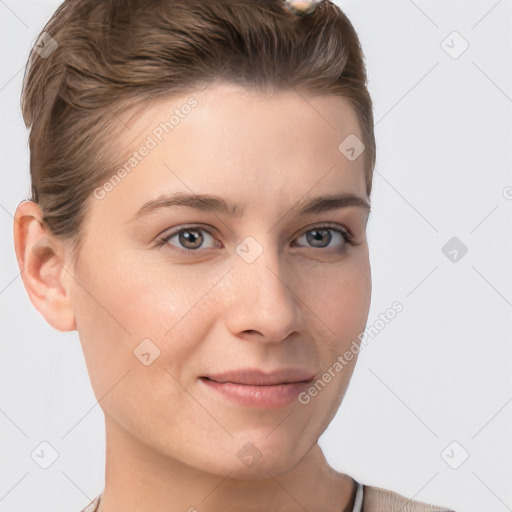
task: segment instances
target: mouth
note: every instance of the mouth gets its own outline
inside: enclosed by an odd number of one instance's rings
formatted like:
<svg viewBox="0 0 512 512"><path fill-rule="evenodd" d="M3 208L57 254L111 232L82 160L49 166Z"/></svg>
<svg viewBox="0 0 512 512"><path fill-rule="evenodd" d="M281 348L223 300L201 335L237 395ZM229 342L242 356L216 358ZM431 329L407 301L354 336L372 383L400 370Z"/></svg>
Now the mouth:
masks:
<svg viewBox="0 0 512 512"><path fill-rule="evenodd" d="M259 387L265 387L281 385L294 384L303 382L307 383L311 381L310 379L291 381L262 382L261 381L255 382L244 382L228 380L220 380L214 379L207 377L199 377L202 379L221 384L227 384L227 383L246 386Z"/></svg>
<svg viewBox="0 0 512 512"><path fill-rule="evenodd" d="M232 370L221 373L205 375L202 378L221 383L231 382L235 384L257 386L267 386L305 382L311 382L314 377L314 373L304 369L294 368L281 369L270 372L265 372L261 370L249 368L243 369Z"/></svg>
<svg viewBox="0 0 512 512"><path fill-rule="evenodd" d="M199 377L199 381L211 392L213 391L217 398L223 398L239 405L272 409L282 407L293 403L297 398L298 394L306 389L315 376L309 371L297 369L286 369L264 374L261 370L246 369Z"/></svg>

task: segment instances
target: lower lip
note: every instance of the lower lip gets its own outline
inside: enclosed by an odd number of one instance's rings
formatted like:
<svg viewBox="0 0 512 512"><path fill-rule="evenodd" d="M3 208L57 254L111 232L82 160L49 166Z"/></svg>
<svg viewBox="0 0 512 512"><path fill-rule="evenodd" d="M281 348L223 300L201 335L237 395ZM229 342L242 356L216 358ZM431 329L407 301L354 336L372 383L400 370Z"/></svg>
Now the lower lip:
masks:
<svg viewBox="0 0 512 512"><path fill-rule="evenodd" d="M199 380L209 388L241 405L247 406L269 408L276 408L285 406L290 404L297 400L297 396L310 385L308 382L301 382L273 385L250 385L238 384L230 382L218 382L202 377Z"/></svg>

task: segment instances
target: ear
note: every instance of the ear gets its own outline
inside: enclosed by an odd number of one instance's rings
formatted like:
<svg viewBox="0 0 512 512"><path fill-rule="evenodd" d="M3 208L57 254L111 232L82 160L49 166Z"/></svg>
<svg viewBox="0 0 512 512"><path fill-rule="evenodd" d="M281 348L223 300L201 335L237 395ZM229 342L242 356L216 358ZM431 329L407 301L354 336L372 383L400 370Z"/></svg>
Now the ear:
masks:
<svg viewBox="0 0 512 512"><path fill-rule="evenodd" d="M19 204L15 213L13 231L16 256L23 283L31 303L43 316L50 325L59 331L64 332L76 330L76 323L70 295L71 270L68 265L66 248L63 243L53 236L45 226L42 219L42 213L39 205L31 201L24 201Z"/></svg>

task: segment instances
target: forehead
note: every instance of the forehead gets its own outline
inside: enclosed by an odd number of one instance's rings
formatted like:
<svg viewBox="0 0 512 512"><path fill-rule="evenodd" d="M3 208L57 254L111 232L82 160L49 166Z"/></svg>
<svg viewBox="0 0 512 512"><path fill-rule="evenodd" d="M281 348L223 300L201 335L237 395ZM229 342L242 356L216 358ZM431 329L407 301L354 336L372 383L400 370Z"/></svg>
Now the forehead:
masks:
<svg viewBox="0 0 512 512"><path fill-rule="evenodd" d="M291 147L295 152L303 150L315 154L326 148L338 150L339 142L351 134L363 139L357 116L349 100L340 96L305 93L295 89L289 89L268 93L247 89L232 84L218 83L188 93L161 99L138 106L127 120L118 140L113 141L120 151L124 150L127 154L149 135L153 137L158 145L167 144L172 145L172 139L182 138L189 145L200 146L203 153L210 149L214 153L242 144L249 150L260 144L267 148ZM211 147L207 146L214 141Z"/></svg>
<svg viewBox="0 0 512 512"><path fill-rule="evenodd" d="M351 162L340 150L340 144L349 136L362 137L356 114L348 100L338 96L306 95L293 90L264 94L225 84L213 84L204 89L160 100L139 108L128 122L128 128L111 145L119 155L125 155L123 163L111 172L116 182L98 208L106 208L127 217L147 201L165 193L180 192L210 193L225 196L233 202L255 205L253 210L261 209L264 203L268 211L276 208L276 201L289 208L307 193L319 194L345 192L366 196L363 157ZM117 179L119 169L124 169L122 180Z"/></svg>

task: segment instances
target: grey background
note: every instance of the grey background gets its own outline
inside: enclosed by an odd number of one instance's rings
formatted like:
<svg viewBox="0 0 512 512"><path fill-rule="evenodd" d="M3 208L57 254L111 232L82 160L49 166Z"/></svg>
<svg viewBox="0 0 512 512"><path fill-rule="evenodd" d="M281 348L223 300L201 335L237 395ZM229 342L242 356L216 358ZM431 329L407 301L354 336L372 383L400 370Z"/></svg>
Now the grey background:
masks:
<svg viewBox="0 0 512 512"><path fill-rule="evenodd" d="M364 347L340 411L320 441L332 466L364 483L388 488L414 499L448 506L460 512L512 510L512 413L511 350L512 280L510 269L512 216L512 0L354 0L338 2L356 27L365 50L375 108L378 155L368 232L373 276L373 298L368 323L369 327L397 300L405 308ZM62 334L50 327L28 301L15 259L12 238L13 212L29 191L29 160L26 134L19 107L22 74L30 46L59 1L0 0L1 73L0 77L1 131L0 242L2 247L0 271L0 512L80 510L104 488L104 418L91 390L76 331ZM30 455L45 440L59 452L57 461L43 470ZM441 250L455 236L469 251L454 263ZM460 56L466 40L470 47Z"/></svg>

